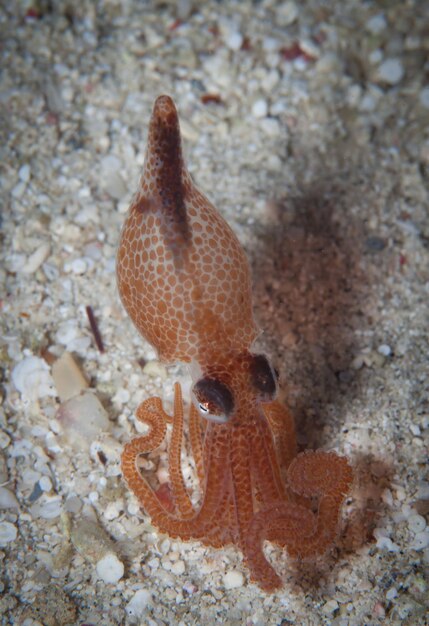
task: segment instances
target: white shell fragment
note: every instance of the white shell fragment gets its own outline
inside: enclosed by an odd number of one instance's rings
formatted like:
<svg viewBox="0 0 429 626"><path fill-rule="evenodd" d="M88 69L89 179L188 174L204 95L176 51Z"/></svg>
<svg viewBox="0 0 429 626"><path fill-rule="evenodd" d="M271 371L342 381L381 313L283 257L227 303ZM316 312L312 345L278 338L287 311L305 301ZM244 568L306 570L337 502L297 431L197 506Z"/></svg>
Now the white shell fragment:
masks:
<svg viewBox="0 0 429 626"><path fill-rule="evenodd" d="M54 519L60 516L63 511L63 506L61 497L54 495L55 496L43 495L31 508L31 512L34 517L39 517L45 519Z"/></svg>
<svg viewBox="0 0 429 626"><path fill-rule="evenodd" d="M14 524L5 521L0 523L0 547L15 540L17 536L17 530Z"/></svg>
<svg viewBox="0 0 429 626"><path fill-rule="evenodd" d="M390 58L392 59L387 59L383 62L381 64L378 69L378 79L381 81L391 85L395 85L400 82L404 75L404 69L400 60L395 58Z"/></svg>
<svg viewBox="0 0 429 626"><path fill-rule="evenodd" d="M126 606L126 612L129 614L127 615L139 618L143 617L146 610L150 604L152 599L152 595L151 592L145 589L140 589L135 592L133 597L130 602Z"/></svg>
<svg viewBox="0 0 429 626"><path fill-rule="evenodd" d="M34 356L30 356L25 358L19 363L15 367L12 372L12 380L16 388L21 394L23 399L29 401L35 401L40 398L48 396L55 396L56 394L52 378L47 363L41 358Z"/></svg>
<svg viewBox="0 0 429 626"><path fill-rule="evenodd" d="M33 274L46 260L49 256L51 251L49 243L43 243L29 256L21 269L22 272L26 274Z"/></svg>
<svg viewBox="0 0 429 626"><path fill-rule="evenodd" d="M243 586L244 582L244 576L240 571L236 570L232 570L228 572L223 576L223 582L226 590L238 588Z"/></svg>
<svg viewBox="0 0 429 626"><path fill-rule="evenodd" d="M113 552L109 552L97 562L96 567L97 574L99 578L108 584L114 584L118 582L123 577L124 573L124 565Z"/></svg>
<svg viewBox="0 0 429 626"><path fill-rule="evenodd" d="M68 443L76 449L89 449L92 442L95 439L102 433L110 430L110 424L107 413L96 395L90 391L84 391L79 395L72 398L61 404L56 416L63 428Z"/></svg>
<svg viewBox="0 0 429 626"><path fill-rule="evenodd" d="M62 403L79 394L89 386L72 355L66 351L62 355L52 366L52 374L58 396L59 396Z"/></svg>
<svg viewBox="0 0 429 626"><path fill-rule="evenodd" d="M19 505L18 501L14 493L4 487L0 487L0 509L18 509Z"/></svg>

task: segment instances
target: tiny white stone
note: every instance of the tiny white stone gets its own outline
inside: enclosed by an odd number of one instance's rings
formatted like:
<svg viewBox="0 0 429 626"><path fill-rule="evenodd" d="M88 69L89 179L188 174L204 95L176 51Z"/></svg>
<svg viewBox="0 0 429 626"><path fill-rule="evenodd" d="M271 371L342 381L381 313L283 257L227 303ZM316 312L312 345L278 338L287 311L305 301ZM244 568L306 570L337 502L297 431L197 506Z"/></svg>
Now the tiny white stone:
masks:
<svg viewBox="0 0 429 626"><path fill-rule="evenodd" d="M372 95L367 93L362 98L360 102L360 106L359 107L361 111L369 112L374 110L376 106L376 102Z"/></svg>
<svg viewBox="0 0 429 626"><path fill-rule="evenodd" d="M42 496L46 499L36 503L31 509L33 515L40 517L44 519L54 519L60 516L63 511L62 500L60 496Z"/></svg>
<svg viewBox="0 0 429 626"><path fill-rule="evenodd" d="M404 74L404 70L400 59L396 58L390 58L381 63L378 69L378 78L379 80L392 85L398 84L402 79Z"/></svg>
<svg viewBox="0 0 429 626"><path fill-rule="evenodd" d="M183 575L185 571L185 564L182 560L177 560L171 567L171 572L176 575Z"/></svg>
<svg viewBox="0 0 429 626"><path fill-rule="evenodd" d="M26 189L26 183L22 181L20 181L12 190L11 192L12 196L16 199L18 199L22 197Z"/></svg>
<svg viewBox="0 0 429 626"><path fill-rule="evenodd" d="M152 360L146 363L143 368L144 373L151 377L159 377L163 379L167 378L167 371L164 365L158 361Z"/></svg>
<svg viewBox="0 0 429 626"><path fill-rule="evenodd" d="M19 504L14 493L4 487L0 487L0 509L19 509Z"/></svg>
<svg viewBox="0 0 429 626"><path fill-rule="evenodd" d="M129 616L133 616L139 618L143 616L148 606L151 602L152 598L152 593L148 590L144 589L140 589L135 592L133 597L130 601L125 608Z"/></svg>
<svg viewBox="0 0 429 626"><path fill-rule="evenodd" d="M272 137L276 137L280 134L280 129L278 121L275 119L270 118L266 118L261 121L261 128L268 136Z"/></svg>
<svg viewBox="0 0 429 626"><path fill-rule="evenodd" d="M71 270L74 274L81 275L79 274L84 274L87 269L87 264L85 260L81 258L79 258L73 260L70 265Z"/></svg>
<svg viewBox="0 0 429 626"><path fill-rule="evenodd" d="M372 17L367 21L366 26L367 29L374 34L378 34L382 32L386 28L387 24L386 20L383 14L379 14Z"/></svg>
<svg viewBox="0 0 429 626"><path fill-rule="evenodd" d="M421 435L421 431L419 426L416 424L410 424L410 430L413 435L417 437Z"/></svg>
<svg viewBox="0 0 429 626"><path fill-rule="evenodd" d="M225 39L225 42L228 48L235 51L241 50L240 49L243 43L243 37L241 33L237 31L232 31L228 33Z"/></svg>
<svg viewBox="0 0 429 626"><path fill-rule="evenodd" d="M377 352L382 355L387 357L388 355L389 357L392 352L391 348L389 345L385 344L382 344L377 348Z"/></svg>
<svg viewBox="0 0 429 626"><path fill-rule="evenodd" d="M263 118L267 116L268 110L268 105L266 100L262 99L257 99L254 103L252 107L252 112L253 116L259 119L259 118Z"/></svg>
<svg viewBox="0 0 429 626"><path fill-rule="evenodd" d="M65 510L68 512L75 514L79 513L82 508L82 503L80 499L76 496L71 496L66 499L65 504Z"/></svg>
<svg viewBox="0 0 429 626"><path fill-rule="evenodd" d="M391 552L399 552L399 546L394 543L386 534L386 530L384 529L376 528L374 531L374 537L377 539L376 544L377 548Z"/></svg>
<svg viewBox="0 0 429 626"><path fill-rule="evenodd" d="M78 327L76 319L69 319L59 324L55 337L57 342L63 345L67 345L78 337L80 333Z"/></svg>
<svg viewBox="0 0 429 626"><path fill-rule="evenodd" d="M425 107L425 108L429 108L429 87L426 87L421 90L419 98L421 105Z"/></svg>
<svg viewBox="0 0 429 626"><path fill-rule="evenodd" d="M130 516L134 517L135 516L139 513L141 509L139 504L137 500L132 500L128 503L127 510Z"/></svg>
<svg viewBox="0 0 429 626"><path fill-rule="evenodd" d="M127 404L130 400L130 391L122 387L120 387L112 398L113 402L123 405L123 404Z"/></svg>
<svg viewBox="0 0 429 626"><path fill-rule="evenodd" d="M30 176L31 172L29 164L25 164L20 167L20 168L18 172L19 179L25 183L28 183Z"/></svg>
<svg viewBox="0 0 429 626"><path fill-rule="evenodd" d="M108 520L110 521L117 518L119 515L123 505L122 505L121 501L114 501L114 502L107 503L109 504L105 507L104 513L104 517Z"/></svg>
<svg viewBox="0 0 429 626"><path fill-rule="evenodd" d="M160 546L160 550L164 555L168 553L170 551L171 547L171 543L169 539L167 538L166 538L161 542Z"/></svg>
<svg viewBox="0 0 429 626"><path fill-rule="evenodd" d="M244 583L244 578L243 574L239 571L235 570L228 571L223 577L223 582L226 589L232 589L242 587Z"/></svg>
<svg viewBox="0 0 429 626"><path fill-rule="evenodd" d="M375 49L370 53L368 58L369 58L370 63L374 64L375 65L381 62L383 55L382 51L379 49Z"/></svg>
<svg viewBox="0 0 429 626"><path fill-rule="evenodd" d="M415 533L419 533L425 530L426 526L426 521L424 517L418 514L412 514L408 519L408 526L410 530L411 531Z"/></svg>
<svg viewBox="0 0 429 626"><path fill-rule="evenodd" d="M96 565L96 570L99 577L103 581L108 584L112 584L116 583L123 577L124 573L124 566L123 564L114 553L109 552L98 561Z"/></svg>
<svg viewBox="0 0 429 626"><path fill-rule="evenodd" d="M276 12L277 16L277 20L281 26L287 26L293 23L297 19L299 12L296 3L291 1L288 1L280 4Z"/></svg>
<svg viewBox="0 0 429 626"><path fill-rule="evenodd" d="M189 595L193 595L198 589L196 585L190 581L186 581L183 585L182 589Z"/></svg>
<svg viewBox="0 0 429 626"><path fill-rule="evenodd" d="M397 590L395 587L391 587L386 593L386 598L387 600L391 600L397 596L398 594Z"/></svg>
<svg viewBox="0 0 429 626"><path fill-rule="evenodd" d="M327 601L323 607L323 612L327 615L334 613L339 607L338 602L332 599Z"/></svg>
<svg viewBox="0 0 429 626"><path fill-rule="evenodd" d="M99 500L99 493L96 491L92 491L88 494L88 498L91 503L94 504Z"/></svg>
<svg viewBox="0 0 429 626"><path fill-rule="evenodd" d="M39 485L42 491L47 492L49 492L52 488L52 483L49 477L47 476L43 476L39 481Z"/></svg>
<svg viewBox="0 0 429 626"><path fill-rule="evenodd" d="M416 534L410 547L415 550L418 551L426 549L429 545L429 531L423 531L425 532L420 532Z"/></svg>
<svg viewBox="0 0 429 626"><path fill-rule="evenodd" d="M17 529L12 523L4 521L5 522L0 522L0 547L15 540L17 536Z"/></svg>

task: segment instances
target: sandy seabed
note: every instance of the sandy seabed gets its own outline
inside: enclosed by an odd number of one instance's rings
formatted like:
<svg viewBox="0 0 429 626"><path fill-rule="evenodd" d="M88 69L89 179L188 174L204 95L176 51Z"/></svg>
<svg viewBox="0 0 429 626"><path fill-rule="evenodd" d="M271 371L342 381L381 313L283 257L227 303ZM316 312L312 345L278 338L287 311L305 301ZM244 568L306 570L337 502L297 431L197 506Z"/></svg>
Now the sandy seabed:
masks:
<svg viewBox="0 0 429 626"><path fill-rule="evenodd" d="M0 278L2 388L0 414L0 614L3 624L42 625L89 624L161 625L224 624L237 626L427 624L429 546L428 430L429 426L429 200L429 4L421 1L245 2L140 2L136 0L73 3L24 0L2 4L0 19L2 32L0 94L2 244ZM237 549L213 550L159 536L121 480L119 461L122 445L135 433L134 409L148 395L159 395L170 407L174 380L189 388L188 372L179 365L166 368L157 361L155 351L136 334L119 302L115 284L115 252L121 225L142 167L148 119L154 99L163 92L172 95L179 110L188 165L192 175L235 230L250 259L253 273L255 314L263 333L257 341L280 373L282 396L295 415L301 446L334 449L350 458L357 478L344 507L339 543L323 560L298 566L271 545L266 551L285 580L283 591L268 596L251 582ZM67 405L64 377L76 380L79 390L87 386L85 409L98 418L86 431L80 407ZM105 350L98 350L86 309L93 309ZM146 463L162 476L166 449ZM192 462L183 458L185 477L192 482ZM54 364L61 355L66 369L59 373Z"/></svg>

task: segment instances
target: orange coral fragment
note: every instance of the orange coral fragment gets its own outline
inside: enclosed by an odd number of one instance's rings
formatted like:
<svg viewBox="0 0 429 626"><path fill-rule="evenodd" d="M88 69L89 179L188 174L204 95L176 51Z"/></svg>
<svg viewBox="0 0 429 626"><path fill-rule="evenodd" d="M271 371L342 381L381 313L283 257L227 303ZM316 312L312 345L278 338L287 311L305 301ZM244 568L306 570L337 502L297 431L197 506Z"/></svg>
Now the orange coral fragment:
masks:
<svg viewBox="0 0 429 626"><path fill-rule="evenodd" d="M189 423L189 437L200 484L201 500L197 507L193 505L184 481L180 461L183 442L184 418L180 386L176 384L173 417L166 415L159 398L146 399L137 410L137 418L150 426L149 433L126 443L122 456L122 469L125 480L159 530L184 540L197 539L210 546L219 547L232 543L242 550L253 580L269 593L282 585L281 580L264 556L262 543L267 539L285 547L291 557L300 558L317 555L325 551L335 539L340 508L352 480L352 471L346 459L331 452L316 451L297 454L294 424L290 413L276 399L276 379L266 357L251 352L251 346L258 333L252 314L250 272L246 256L232 230L208 200L194 185L184 165L177 112L171 98L163 95L156 100L150 124L144 172L123 228L117 259L117 280L123 304L140 333L155 347L164 362L188 362L194 382ZM169 453L169 484L154 491L137 467L139 457L152 451L163 442L169 422L173 425Z"/></svg>

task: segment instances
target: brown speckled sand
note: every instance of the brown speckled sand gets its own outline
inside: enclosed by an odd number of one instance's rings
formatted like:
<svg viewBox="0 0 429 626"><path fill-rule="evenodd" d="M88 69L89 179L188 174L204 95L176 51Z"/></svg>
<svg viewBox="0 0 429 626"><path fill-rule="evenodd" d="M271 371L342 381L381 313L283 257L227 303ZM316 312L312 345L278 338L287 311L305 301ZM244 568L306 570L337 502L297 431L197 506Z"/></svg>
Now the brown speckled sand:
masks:
<svg viewBox="0 0 429 626"><path fill-rule="evenodd" d="M428 512L429 350L429 157L428 8L424 2L247 2L140 2L136 0L70 3L18 1L0 8L3 36L0 87L1 176L0 351L3 370L0 415L0 610L2 624L36 625L97 624L102 625L227 624L232 626L426 624L429 550ZM154 99L163 92L172 95L179 110L188 166L196 181L232 226L250 258L253 273L255 314L263 333L257 341L280 373L283 400L294 410L302 447L332 449L349 456L358 477L343 510L342 530L336 548L320 562L297 565L269 544L266 550L285 582L282 592L267 596L250 582L236 549L211 550L158 535L120 478L119 460L122 446L137 430L133 412L143 399L155 393L170 407L174 382L179 379L188 395L189 379L185 367L160 365L152 348L139 337L121 307L115 285L115 253L120 229L142 167L148 121ZM143 465L165 483L167 464L165 445ZM91 306L105 347L102 354L96 346L85 307ZM183 457L186 480L194 485L192 458Z"/></svg>

